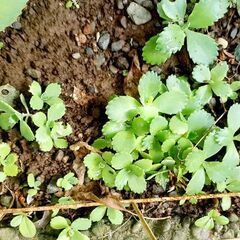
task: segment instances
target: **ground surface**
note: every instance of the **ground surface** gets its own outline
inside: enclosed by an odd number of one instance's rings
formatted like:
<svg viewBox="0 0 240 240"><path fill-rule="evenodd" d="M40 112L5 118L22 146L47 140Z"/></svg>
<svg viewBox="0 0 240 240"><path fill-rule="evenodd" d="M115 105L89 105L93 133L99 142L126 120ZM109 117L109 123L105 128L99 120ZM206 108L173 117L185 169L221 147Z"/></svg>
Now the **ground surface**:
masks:
<svg viewBox="0 0 240 240"><path fill-rule="evenodd" d="M133 56L140 61L141 67L138 77L150 67L142 63L141 56L141 49L147 39L162 28L156 13L149 7L153 20L144 25L137 26L127 17L126 8L130 1L98 0L81 0L79 9L71 10L64 8L64 1L50 0L35 1L31 0L20 21L21 25L7 30L2 36L6 46L0 53L0 84L10 84L26 94L31 80L38 80L44 87L51 82L59 82L63 88L62 95L67 107L67 113L63 119L73 127L74 132L68 139L71 144L81 141L90 142L100 134L101 127L105 120L104 109L109 97L115 94L133 93L136 85L135 79L124 80L125 73L131 69ZM63 175L73 168L73 160L81 169L81 156L76 156L69 150L53 150L49 153L40 153L35 146L31 145L21 138L15 130L8 134L1 133L2 139L11 142L15 151L20 155L20 164L24 173L22 176L8 183L10 189L22 197L23 191L18 188L26 179L26 174L31 172L47 184L51 181L53 176ZM237 75L238 64L233 59L232 55L239 40L239 20L236 10L230 10L226 17L208 32L216 38L221 37L228 41L227 49L221 49L219 59L226 60L232 65L230 79ZM212 206L212 201L198 203L197 207L189 204L180 208L176 203L166 203L159 205L141 206L152 217L156 217L176 214L181 215L187 215L195 217L202 214L207 208ZM184 51L171 59L162 67L153 67L157 71L163 73L185 73L191 71L192 65ZM159 196L164 194L160 187L150 184L149 191L142 197ZM46 204L50 202L50 196L46 191L46 184L38 196L39 202L34 204ZM106 50L101 49L99 38L105 34L110 38L110 42ZM122 45L118 51L112 48L111 44L119 40ZM24 200L18 200L17 205L22 207L26 204ZM239 207L237 199L234 207ZM8 191L2 188L2 194ZM80 175L85 171L78 171ZM173 195L177 193L173 191Z"/></svg>

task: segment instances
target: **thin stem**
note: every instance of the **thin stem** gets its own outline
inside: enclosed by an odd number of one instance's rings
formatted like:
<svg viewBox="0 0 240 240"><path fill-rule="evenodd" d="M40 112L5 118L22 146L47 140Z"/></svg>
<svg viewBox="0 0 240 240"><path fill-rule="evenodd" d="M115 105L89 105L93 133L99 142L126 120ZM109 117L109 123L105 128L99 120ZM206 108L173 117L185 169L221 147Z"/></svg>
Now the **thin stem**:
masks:
<svg viewBox="0 0 240 240"><path fill-rule="evenodd" d="M182 196L162 197L156 198L134 199L129 199L119 200L119 204L126 205L134 203L138 204L139 203L154 203L172 201L190 200L193 199L201 200L206 199L211 199L227 197L240 197L240 192L234 192L230 193L224 193L212 194L200 195ZM0 214L10 214L24 212L33 212L46 211L59 210L76 209L90 207L94 207L99 206L104 204L99 202L93 202L81 201L72 204L54 205L48 206L44 206L28 207L22 208L2 209L0 210Z"/></svg>

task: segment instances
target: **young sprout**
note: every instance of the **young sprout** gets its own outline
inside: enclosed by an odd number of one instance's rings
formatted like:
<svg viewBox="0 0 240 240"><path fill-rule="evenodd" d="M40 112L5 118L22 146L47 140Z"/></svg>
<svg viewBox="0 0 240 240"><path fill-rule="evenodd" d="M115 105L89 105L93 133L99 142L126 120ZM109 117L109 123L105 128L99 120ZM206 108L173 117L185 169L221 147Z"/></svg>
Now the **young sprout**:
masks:
<svg viewBox="0 0 240 240"><path fill-rule="evenodd" d="M69 173L62 178L59 178L57 181L57 186L64 189L66 191L71 189L74 185L78 184L78 180L75 176L74 178L74 173L71 172Z"/></svg>

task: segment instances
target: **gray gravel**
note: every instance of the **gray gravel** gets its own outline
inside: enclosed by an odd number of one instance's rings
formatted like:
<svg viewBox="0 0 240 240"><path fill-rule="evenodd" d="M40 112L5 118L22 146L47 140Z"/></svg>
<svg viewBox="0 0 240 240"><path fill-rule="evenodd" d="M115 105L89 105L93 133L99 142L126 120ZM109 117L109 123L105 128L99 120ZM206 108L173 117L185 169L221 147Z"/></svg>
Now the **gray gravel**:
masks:
<svg viewBox="0 0 240 240"><path fill-rule="evenodd" d="M106 50L108 47L110 43L110 34L107 32L103 32L100 37L98 41L98 44L99 48L103 49L101 50Z"/></svg>

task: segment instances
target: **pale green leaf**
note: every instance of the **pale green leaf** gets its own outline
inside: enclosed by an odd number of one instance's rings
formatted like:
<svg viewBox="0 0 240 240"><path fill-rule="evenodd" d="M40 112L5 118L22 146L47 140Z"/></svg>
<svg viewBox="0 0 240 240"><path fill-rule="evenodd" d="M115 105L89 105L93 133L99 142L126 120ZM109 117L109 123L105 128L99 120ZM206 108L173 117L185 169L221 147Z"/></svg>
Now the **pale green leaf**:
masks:
<svg viewBox="0 0 240 240"><path fill-rule="evenodd" d="M123 123L116 122L112 121L109 121L103 126L102 131L103 135L107 138L111 138L117 133L120 131L126 130L126 125Z"/></svg>
<svg viewBox="0 0 240 240"><path fill-rule="evenodd" d="M234 167L238 165L239 163L239 154L233 142L227 146L227 151L222 161L229 167Z"/></svg>
<svg viewBox="0 0 240 240"><path fill-rule="evenodd" d="M195 66L192 73L193 77L196 81L201 83L206 82L208 82L211 78L211 73L209 69L210 68L204 65L198 65L196 66Z"/></svg>
<svg viewBox="0 0 240 240"><path fill-rule="evenodd" d="M48 135L50 135L49 130L45 127L39 127L41 128L37 129L35 137L36 137L36 141L37 141L39 145L41 150L46 152L51 150L53 147L53 142L50 136Z"/></svg>
<svg viewBox="0 0 240 240"><path fill-rule="evenodd" d="M7 177L4 172L1 172L0 170L0 181L1 183L5 181Z"/></svg>
<svg viewBox="0 0 240 240"><path fill-rule="evenodd" d="M221 98L222 98L223 103L224 102L226 102L227 98L231 96L232 94L232 90L230 84L227 83L223 81L214 81L216 82L211 82L211 85L210 83L213 92L214 92L215 95Z"/></svg>
<svg viewBox="0 0 240 240"><path fill-rule="evenodd" d="M187 186L186 191L186 192L188 195L192 195L197 194L201 192L204 186L205 182L205 172L203 168L199 168L193 175Z"/></svg>
<svg viewBox="0 0 240 240"><path fill-rule="evenodd" d="M221 205L222 210L225 211L229 210L231 207L231 197L226 196L222 198Z"/></svg>
<svg viewBox="0 0 240 240"><path fill-rule="evenodd" d="M29 189L28 191L28 195L31 197L33 197L37 194L37 190L35 189Z"/></svg>
<svg viewBox="0 0 240 240"><path fill-rule="evenodd" d="M0 111L6 112L7 113L11 115L15 115L19 120L22 120L22 115L18 112L12 107L7 103L3 101L0 100Z"/></svg>
<svg viewBox="0 0 240 240"><path fill-rule="evenodd" d="M19 226L19 230L22 235L27 238L33 238L36 234L36 228L34 224L31 220L29 220L27 216L23 216L21 223Z"/></svg>
<svg viewBox="0 0 240 240"><path fill-rule="evenodd" d="M90 220L86 218L78 218L72 222L71 227L76 230L81 230L79 231L87 230L91 227L92 223L91 220Z"/></svg>
<svg viewBox="0 0 240 240"><path fill-rule="evenodd" d="M147 184L145 179L144 176L137 176L134 174L130 174L128 178L128 185L132 192L133 191L135 193L139 193L137 194L143 193L146 189Z"/></svg>
<svg viewBox="0 0 240 240"><path fill-rule="evenodd" d="M10 145L6 143L0 143L0 158L1 160L5 159L10 152L11 150Z"/></svg>
<svg viewBox="0 0 240 240"><path fill-rule="evenodd" d="M30 86L29 91L32 95L36 95L40 97L42 93L42 90L40 85L37 81L33 81Z"/></svg>
<svg viewBox="0 0 240 240"><path fill-rule="evenodd" d="M155 65L156 64L161 64L165 62L166 60L170 58L171 54L172 53L168 52L166 48L165 49L161 49L161 51L160 51L156 49L157 45L158 35L156 35L148 40L143 48L143 52L142 54L144 61L145 61L149 64Z"/></svg>
<svg viewBox="0 0 240 240"><path fill-rule="evenodd" d="M206 28L214 24L218 19L222 18L227 11L229 4L228 0L213 0L215 1L209 0L200 0L199 3L196 3L194 8L191 14L188 19L188 23L190 24L190 28Z"/></svg>
<svg viewBox="0 0 240 240"><path fill-rule="evenodd" d="M210 230L214 228L214 223L213 219L208 216L205 216L199 219L195 222L195 225L201 228L207 229Z"/></svg>
<svg viewBox="0 0 240 240"><path fill-rule="evenodd" d="M162 130L166 129L168 126L168 121L166 120L167 119L161 116L158 116L156 117L151 121L150 128L150 132L153 136L155 135Z"/></svg>
<svg viewBox="0 0 240 240"><path fill-rule="evenodd" d="M204 167L209 178L212 182L216 183L220 183L225 181L228 174L230 170L228 169L226 165L221 162L205 162L204 165Z"/></svg>
<svg viewBox="0 0 240 240"><path fill-rule="evenodd" d="M171 180L169 180L168 171L163 171L159 173L158 173L155 178L155 180L165 191L167 187L167 183Z"/></svg>
<svg viewBox="0 0 240 240"><path fill-rule="evenodd" d="M218 223L220 225L227 225L229 223L229 219L227 217L223 216L220 216L215 218L216 223Z"/></svg>
<svg viewBox="0 0 240 240"><path fill-rule="evenodd" d="M20 121L20 130L21 134L25 139L29 141L33 141L35 138L34 134L31 129L29 125L24 121Z"/></svg>
<svg viewBox="0 0 240 240"><path fill-rule="evenodd" d="M167 0L162 0L161 3L162 10L163 10L165 15L169 18L174 21L183 22L184 18L186 12L187 4L186 0L177 0L173 1Z"/></svg>
<svg viewBox="0 0 240 240"><path fill-rule="evenodd" d="M189 83L183 79L179 78L175 75L171 75L167 78L166 83L166 85L169 91L179 91L184 93L188 96L191 95L191 91Z"/></svg>
<svg viewBox="0 0 240 240"><path fill-rule="evenodd" d="M176 134L181 135L185 134L188 130L188 124L187 122L182 120L177 116L173 116L170 120L169 124L169 128L172 132Z"/></svg>
<svg viewBox="0 0 240 240"><path fill-rule="evenodd" d="M184 32L179 25L175 24L169 24L168 26L164 28L164 29L159 35L157 40L157 44L156 49L162 52L166 52L172 54L173 54L180 50L184 44L184 41L186 36Z"/></svg>
<svg viewBox="0 0 240 240"><path fill-rule="evenodd" d="M218 63L211 71L211 80L214 81L220 81L224 80L224 79L227 75L227 73L229 69L228 65L226 61L225 61Z"/></svg>
<svg viewBox="0 0 240 240"><path fill-rule="evenodd" d="M18 215L16 216L11 220L10 225L10 226L14 227L18 227L21 223L22 221L22 217L23 219L22 215Z"/></svg>
<svg viewBox="0 0 240 240"><path fill-rule="evenodd" d="M17 20L17 17L21 14L22 10L26 7L26 2L27 4L28 0L17 0L19 1L13 0L1 0L0 17L0 31L2 31L7 27Z"/></svg>
<svg viewBox="0 0 240 240"><path fill-rule="evenodd" d="M151 121L151 120L159 115L158 112L158 108L153 104L149 104L142 107L139 107L139 113L140 117L146 121Z"/></svg>
<svg viewBox="0 0 240 240"><path fill-rule="evenodd" d="M114 121L117 122L124 122L132 119L137 113L137 109L140 105L140 103L136 100L133 98L129 96L119 96L121 97L116 97L109 102L106 108L106 114L108 115L109 119Z"/></svg>
<svg viewBox="0 0 240 240"><path fill-rule="evenodd" d="M148 133L149 131L149 123L140 117L136 117L138 118L134 118L132 122L132 129L135 135L140 136L142 136Z"/></svg>
<svg viewBox="0 0 240 240"><path fill-rule="evenodd" d="M68 147L68 143L67 140L63 139L53 139L53 142L55 147L60 149L64 149Z"/></svg>
<svg viewBox="0 0 240 240"><path fill-rule="evenodd" d="M195 93L195 100L198 105L203 106L208 103L209 103L210 99L211 101L212 95L212 91L210 85L204 85L206 86L202 86L197 89Z"/></svg>
<svg viewBox="0 0 240 240"><path fill-rule="evenodd" d="M61 119L64 115L66 111L66 107L65 107L64 103L57 103L59 104L55 104L51 106L50 107L48 110L47 117L48 115L48 120L51 121L55 121Z"/></svg>
<svg viewBox="0 0 240 240"><path fill-rule="evenodd" d="M50 225L52 228L57 229L63 229L69 226L67 219L63 217L59 216L58 216L56 217L55 217L51 220Z"/></svg>
<svg viewBox="0 0 240 240"><path fill-rule="evenodd" d="M123 131L119 132L113 137L112 142L113 149L118 152L124 152L128 153L132 152L135 147L136 141L136 139L133 133L129 131Z"/></svg>
<svg viewBox="0 0 240 240"><path fill-rule="evenodd" d="M0 116L0 126L3 130L7 131L13 128L18 121L19 121L17 117L14 115L7 113L1 113Z"/></svg>
<svg viewBox="0 0 240 240"><path fill-rule="evenodd" d="M153 162L153 161L149 159L142 159L137 161L133 164L143 169L145 173L146 172L147 172L151 170L153 165L152 166Z"/></svg>
<svg viewBox="0 0 240 240"><path fill-rule="evenodd" d="M189 153L185 161L186 170L192 173L193 173L199 170L204 162L206 158L204 152L201 150L195 148L192 152Z"/></svg>
<svg viewBox="0 0 240 240"><path fill-rule="evenodd" d="M183 110L187 103L187 95L184 93L177 91L168 91L170 92L166 92L161 95L154 101L154 105L158 108L159 112L167 114L175 114L180 112Z"/></svg>
<svg viewBox="0 0 240 240"><path fill-rule="evenodd" d="M152 71L148 71L148 72L144 74L141 78L139 82L138 89L140 97L141 102L144 104L149 102L149 100L152 101L157 95L160 91L162 86L161 78L160 77L157 73Z"/></svg>
<svg viewBox="0 0 240 240"><path fill-rule="evenodd" d="M42 99L45 101L46 101L52 98L58 98L61 93L61 88L59 84L56 83L52 83L48 85L45 91L42 95Z"/></svg>
<svg viewBox="0 0 240 240"><path fill-rule="evenodd" d="M201 33L196 32L188 30L187 33L187 49L191 58L192 59L194 63L199 64L209 65L210 64L216 59L218 52L218 48L216 42L210 37Z"/></svg>
<svg viewBox="0 0 240 240"><path fill-rule="evenodd" d="M127 166L133 162L133 159L130 153L124 152L120 152L122 153L117 153L112 157L112 161L111 163L112 167L118 170L122 169Z"/></svg>
<svg viewBox="0 0 240 240"><path fill-rule="evenodd" d="M214 123L214 117L209 113L204 110L198 110L194 112L189 116L188 120L188 127L190 132L197 132L200 136L206 132Z"/></svg>
<svg viewBox="0 0 240 240"><path fill-rule="evenodd" d="M19 172L18 170L18 166L14 164L10 164L12 165L7 165L3 167L3 170L6 176L8 176L12 177L17 176L18 172Z"/></svg>
<svg viewBox="0 0 240 240"><path fill-rule="evenodd" d="M231 130L231 131L235 133L240 127L240 104L235 104L231 106L228 112L227 119L228 126Z"/></svg>
<svg viewBox="0 0 240 240"><path fill-rule="evenodd" d="M106 212L107 207L103 206L99 206L97 207L92 211L90 215L90 219L94 222L99 222L104 216Z"/></svg>
<svg viewBox="0 0 240 240"><path fill-rule="evenodd" d="M46 116L43 112L38 112L33 115L32 116L32 120L35 125L39 127L43 126L46 122L47 117Z"/></svg>
<svg viewBox="0 0 240 240"><path fill-rule="evenodd" d="M127 170L125 169L123 169L119 171L116 177L115 181L115 185L118 190L122 190L126 184L127 184L129 175Z"/></svg>
<svg viewBox="0 0 240 240"><path fill-rule="evenodd" d="M28 173L27 182L29 187L33 188L35 185L35 178L33 174L31 172L29 175Z"/></svg>
<svg viewBox="0 0 240 240"><path fill-rule="evenodd" d="M205 139L203 149L203 150L207 158L208 158L214 155L220 151L222 147L222 145L218 144L215 139L215 131L211 132Z"/></svg>
<svg viewBox="0 0 240 240"><path fill-rule="evenodd" d="M107 211L107 215L109 219L112 224L118 225L122 224L123 220L123 213L119 210L111 208L108 208Z"/></svg>
<svg viewBox="0 0 240 240"><path fill-rule="evenodd" d="M44 103L42 99L41 100L40 96L36 95L33 95L30 100L30 104L31 108L35 110L39 110L43 108Z"/></svg>
<svg viewBox="0 0 240 240"><path fill-rule="evenodd" d="M223 146L227 146L232 144L230 143L232 143L234 139L233 137L233 133L229 128L225 127L226 128L220 129L217 130L215 135L215 139L217 143Z"/></svg>

